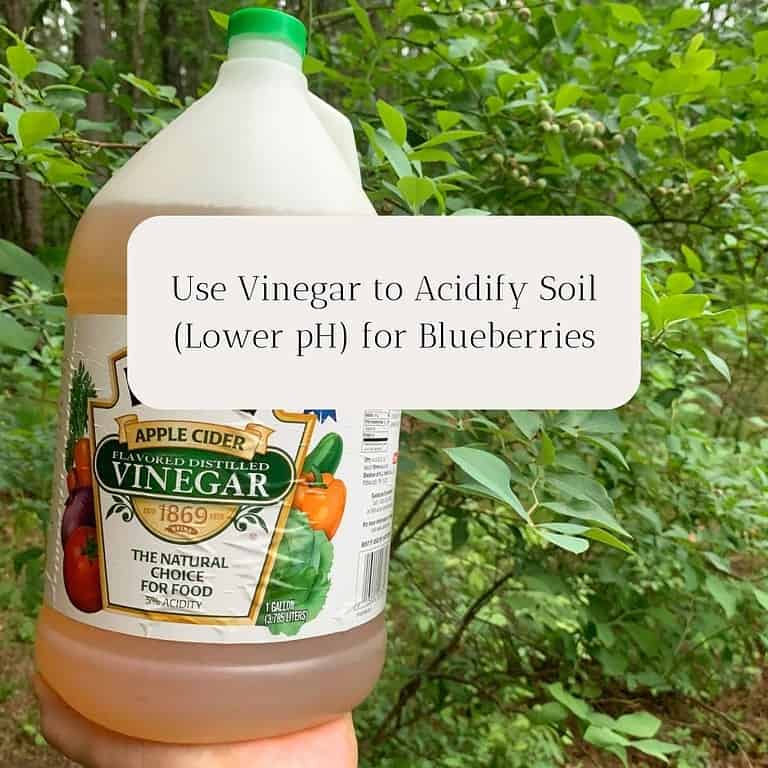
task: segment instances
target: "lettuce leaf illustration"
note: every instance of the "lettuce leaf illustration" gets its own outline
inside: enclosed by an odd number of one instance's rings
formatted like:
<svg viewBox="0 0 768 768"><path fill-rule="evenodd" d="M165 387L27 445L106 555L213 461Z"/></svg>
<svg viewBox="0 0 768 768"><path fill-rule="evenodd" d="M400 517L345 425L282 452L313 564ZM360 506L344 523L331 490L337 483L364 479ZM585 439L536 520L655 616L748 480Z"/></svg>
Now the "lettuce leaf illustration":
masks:
<svg viewBox="0 0 768 768"><path fill-rule="evenodd" d="M325 603L330 586L330 572L333 561L333 547L324 532L312 530L305 514L294 507L287 520L284 533L276 558L260 614L258 623L264 625L267 605L273 602L292 601L295 609L307 611L307 621L314 619L321 611ZM296 635L306 622L267 623L266 625L272 634Z"/></svg>

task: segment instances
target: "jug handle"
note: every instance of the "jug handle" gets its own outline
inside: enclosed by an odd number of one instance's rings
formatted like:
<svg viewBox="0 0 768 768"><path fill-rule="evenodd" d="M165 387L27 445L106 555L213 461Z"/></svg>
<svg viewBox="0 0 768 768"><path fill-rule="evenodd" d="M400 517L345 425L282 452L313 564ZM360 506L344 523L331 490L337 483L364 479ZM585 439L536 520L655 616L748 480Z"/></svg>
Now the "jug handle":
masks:
<svg viewBox="0 0 768 768"><path fill-rule="evenodd" d="M351 124L347 118L314 94L309 92L309 105L338 149L350 171L357 182L361 184L361 177L359 163L353 130Z"/></svg>

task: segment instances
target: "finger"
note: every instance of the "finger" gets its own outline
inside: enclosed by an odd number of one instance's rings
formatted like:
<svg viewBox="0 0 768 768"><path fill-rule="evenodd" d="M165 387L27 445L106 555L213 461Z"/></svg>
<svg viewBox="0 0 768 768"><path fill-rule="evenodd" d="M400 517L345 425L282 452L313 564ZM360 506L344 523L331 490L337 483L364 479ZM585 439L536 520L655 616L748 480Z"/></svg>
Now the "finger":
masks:
<svg viewBox="0 0 768 768"><path fill-rule="evenodd" d="M357 743L351 714L328 723L302 732L260 741L234 746L233 760L232 764L233 768L273 768L278 765L282 768L356 768L358 758Z"/></svg>
<svg viewBox="0 0 768 768"><path fill-rule="evenodd" d="M41 708L41 729L47 741L71 759L88 768L275 768L357 768L357 745L351 714L326 724L294 734L257 741L228 745L193 746L171 745L139 741L104 729L81 716L69 707L39 676L35 676L34 684Z"/></svg>
<svg viewBox="0 0 768 768"><path fill-rule="evenodd" d="M86 765L89 757L89 744L87 736L84 732L87 728L81 717L64 703L60 698L36 673L33 678L33 686L40 706L41 732L48 743L73 761Z"/></svg>
<svg viewBox="0 0 768 768"><path fill-rule="evenodd" d="M32 680L40 704L41 718L41 730L48 743L69 758L87 768L142 768L142 742L111 732L84 718L66 704L45 682L38 674Z"/></svg>

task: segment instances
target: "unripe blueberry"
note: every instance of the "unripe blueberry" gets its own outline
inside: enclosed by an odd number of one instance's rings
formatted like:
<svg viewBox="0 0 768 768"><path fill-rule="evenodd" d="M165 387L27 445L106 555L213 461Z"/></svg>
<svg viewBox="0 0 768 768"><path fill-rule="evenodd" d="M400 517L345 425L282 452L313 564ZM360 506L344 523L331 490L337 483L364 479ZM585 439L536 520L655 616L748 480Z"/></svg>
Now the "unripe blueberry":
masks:
<svg viewBox="0 0 768 768"><path fill-rule="evenodd" d="M726 171L726 167L722 164L718 164L715 169L718 174L724 174Z"/></svg>
<svg viewBox="0 0 768 768"><path fill-rule="evenodd" d="M677 204L681 204L682 202L682 197L679 195L675 194L673 197L673 202Z"/></svg>
<svg viewBox="0 0 768 768"><path fill-rule="evenodd" d="M531 179L527 176L524 176L520 178L520 182L525 188L529 187L531 183Z"/></svg>
<svg viewBox="0 0 768 768"><path fill-rule="evenodd" d="M459 22L464 25L469 25L473 16L469 13L464 11L459 14Z"/></svg>
<svg viewBox="0 0 768 768"><path fill-rule="evenodd" d="M606 133L606 128L605 124L601 121L597 121L594 123L595 131L598 136L602 136Z"/></svg>
<svg viewBox="0 0 768 768"><path fill-rule="evenodd" d="M488 11L485 15L485 20L488 25L493 25L497 23L498 19L498 14L494 11Z"/></svg>
<svg viewBox="0 0 768 768"><path fill-rule="evenodd" d="M526 7L524 7L518 11L518 16L522 21L527 23L532 18L532 13L530 9Z"/></svg>
<svg viewBox="0 0 768 768"><path fill-rule="evenodd" d="M592 138L595 134L595 127L593 123L589 122L583 124L583 136L586 138Z"/></svg>
<svg viewBox="0 0 768 768"><path fill-rule="evenodd" d="M692 191L690 187L687 183L685 183L681 185L680 190L681 194L687 196L692 194Z"/></svg>
<svg viewBox="0 0 768 768"><path fill-rule="evenodd" d="M559 124L555 123L551 123L551 132L555 134L559 134L561 129L560 128Z"/></svg>
<svg viewBox="0 0 768 768"><path fill-rule="evenodd" d="M582 121L584 123L591 123L592 119L590 115L586 113L581 113L578 117L578 119Z"/></svg>
<svg viewBox="0 0 768 768"><path fill-rule="evenodd" d="M511 172L512 177L516 179L519 179L521 175L519 170L518 168L514 168Z"/></svg>
<svg viewBox="0 0 768 768"><path fill-rule="evenodd" d="M602 160L601 160L595 165L596 169L600 172L605 172L607 169L607 164Z"/></svg>
<svg viewBox="0 0 768 768"><path fill-rule="evenodd" d="M612 137L612 141L615 146L620 147L625 144L625 138L622 133L617 133Z"/></svg>
<svg viewBox="0 0 768 768"><path fill-rule="evenodd" d="M575 135L579 136L583 133L584 125L579 119L572 119L568 125L568 131Z"/></svg>
<svg viewBox="0 0 768 768"><path fill-rule="evenodd" d="M481 14L477 13L472 15L471 19L471 23L473 27L478 28L482 28L485 22L484 18Z"/></svg>
<svg viewBox="0 0 768 768"><path fill-rule="evenodd" d="M546 179L544 178L538 178L536 182L536 186L541 189L542 189L546 188L548 183Z"/></svg>
<svg viewBox="0 0 768 768"><path fill-rule="evenodd" d="M529 170L529 166L525 164L521 164L520 167L522 173L527 174L528 174Z"/></svg>
<svg viewBox="0 0 768 768"><path fill-rule="evenodd" d="M512 8L516 10L520 10L525 7L525 3L524 0L513 0L512 5L511 3Z"/></svg>
<svg viewBox="0 0 768 768"><path fill-rule="evenodd" d="M494 163L498 165L503 165L505 161L504 156L500 153L492 153L491 158Z"/></svg>
<svg viewBox="0 0 768 768"><path fill-rule="evenodd" d="M601 139L594 138L589 141L590 146L597 150L597 151L601 151L605 148L604 144Z"/></svg>
<svg viewBox="0 0 768 768"><path fill-rule="evenodd" d="M548 103L545 102L540 105L540 112L544 118L550 120L554 118L555 114L554 110L552 108Z"/></svg>
<svg viewBox="0 0 768 768"><path fill-rule="evenodd" d="M662 196L666 196L669 192L669 191L666 187L662 186L658 186L656 190L658 194Z"/></svg>
<svg viewBox="0 0 768 768"><path fill-rule="evenodd" d="M552 124L547 120L544 120L539 123L539 128L545 132L550 132L552 128Z"/></svg>
<svg viewBox="0 0 768 768"><path fill-rule="evenodd" d="M510 156L507 161L508 164L510 168L516 168L518 164L517 160L514 156Z"/></svg>

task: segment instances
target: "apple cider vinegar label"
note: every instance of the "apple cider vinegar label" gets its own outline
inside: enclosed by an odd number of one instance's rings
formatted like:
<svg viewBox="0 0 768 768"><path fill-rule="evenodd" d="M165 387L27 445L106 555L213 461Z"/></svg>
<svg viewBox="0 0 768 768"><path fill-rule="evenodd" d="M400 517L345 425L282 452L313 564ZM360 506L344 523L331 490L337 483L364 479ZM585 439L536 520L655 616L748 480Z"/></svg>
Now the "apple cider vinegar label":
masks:
<svg viewBox="0 0 768 768"><path fill-rule="evenodd" d="M46 604L71 618L97 627L143 637L200 642L270 642L323 635L348 630L381 614L385 603L400 417L398 410L351 411L309 408L299 411L258 408L212 411L157 411L142 404L128 384L125 316L77 316L69 322L62 400L62 418L48 547ZM259 379L270 373L253 371L253 395L259 401ZM314 406L311 381L307 382L307 406Z"/></svg>

